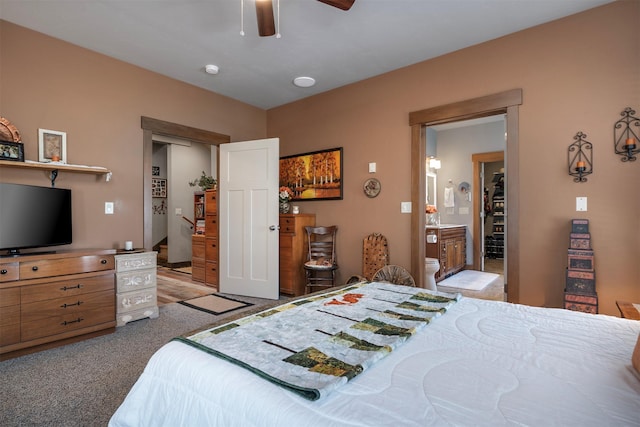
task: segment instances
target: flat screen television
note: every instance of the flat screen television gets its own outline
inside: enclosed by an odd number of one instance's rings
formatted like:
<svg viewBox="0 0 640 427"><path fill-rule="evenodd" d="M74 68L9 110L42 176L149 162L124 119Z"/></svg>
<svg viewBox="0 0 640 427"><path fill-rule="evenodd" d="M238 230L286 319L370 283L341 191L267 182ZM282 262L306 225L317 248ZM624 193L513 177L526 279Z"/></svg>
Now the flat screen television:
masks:
<svg viewBox="0 0 640 427"><path fill-rule="evenodd" d="M49 247L70 244L72 243L72 213L71 190L58 188L6 183L0 183L0 256L7 256L18 255L21 249Z"/></svg>

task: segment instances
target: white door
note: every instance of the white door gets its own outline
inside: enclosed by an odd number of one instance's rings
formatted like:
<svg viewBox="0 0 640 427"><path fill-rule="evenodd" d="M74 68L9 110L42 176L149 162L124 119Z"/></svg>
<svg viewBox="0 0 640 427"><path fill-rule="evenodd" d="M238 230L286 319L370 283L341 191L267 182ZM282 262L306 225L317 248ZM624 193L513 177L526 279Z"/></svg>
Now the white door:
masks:
<svg viewBox="0 0 640 427"><path fill-rule="evenodd" d="M272 299L279 299L279 223L278 200L279 170L279 138L268 139L225 144L220 144L220 167L218 184L219 202L219 275L220 292L233 294Z"/></svg>

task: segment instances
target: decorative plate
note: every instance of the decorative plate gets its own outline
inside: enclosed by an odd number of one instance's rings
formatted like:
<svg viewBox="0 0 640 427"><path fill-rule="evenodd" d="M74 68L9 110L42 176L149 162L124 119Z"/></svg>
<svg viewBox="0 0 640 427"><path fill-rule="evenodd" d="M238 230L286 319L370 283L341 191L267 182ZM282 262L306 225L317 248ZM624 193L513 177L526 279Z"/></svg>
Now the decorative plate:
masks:
<svg viewBox="0 0 640 427"><path fill-rule="evenodd" d="M21 140L20 134L18 130L10 121L3 117L0 117L0 140L12 142L20 142Z"/></svg>
<svg viewBox="0 0 640 427"><path fill-rule="evenodd" d="M368 197L372 198L377 197L381 190L381 184L379 180L375 178L371 178L366 180L363 187L365 195Z"/></svg>

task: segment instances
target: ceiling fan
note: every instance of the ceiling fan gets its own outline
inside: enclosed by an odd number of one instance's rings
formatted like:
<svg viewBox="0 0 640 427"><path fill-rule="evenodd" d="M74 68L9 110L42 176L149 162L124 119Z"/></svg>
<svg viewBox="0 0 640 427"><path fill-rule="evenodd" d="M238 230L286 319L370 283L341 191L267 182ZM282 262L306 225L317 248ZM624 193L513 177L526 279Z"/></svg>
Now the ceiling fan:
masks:
<svg viewBox="0 0 640 427"><path fill-rule="evenodd" d="M255 0L259 35L262 37L272 36L276 34L276 29L273 11L273 0ZM347 11L351 8L355 0L317 0L328 5Z"/></svg>

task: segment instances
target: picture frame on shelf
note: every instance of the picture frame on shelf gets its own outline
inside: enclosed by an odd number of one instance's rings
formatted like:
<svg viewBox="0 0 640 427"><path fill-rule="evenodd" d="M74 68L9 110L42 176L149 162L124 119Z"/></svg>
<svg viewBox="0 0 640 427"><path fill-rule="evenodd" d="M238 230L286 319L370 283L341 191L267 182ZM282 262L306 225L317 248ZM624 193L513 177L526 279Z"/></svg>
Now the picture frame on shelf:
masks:
<svg viewBox="0 0 640 427"><path fill-rule="evenodd" d="M23 144L18 142L4 141L0 140L0 160L24 162L24 148Z"/></svg>
<svg viewBox="0 0 640 427"><path fill-rule="evenodd" d="M167 198L167 180L162 178L152 178L152 198Z"/></svg>
<svg viewBox="0 0 640 427"><path fill-rule="evenodd" d="M44 129L39 129L39 135L38 139L39 145L39 156L38 161L44 163L54 162L63 163L67 163L66 132Z"/></svg>
<svg viewBox="0 0 640 427"><path fill-rule="evenodd" d="M279 187L289 187L293 192L293 196L290 201L333 200L343 200L343 147L329 149L282 157L279 162Z"/></svg>

